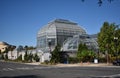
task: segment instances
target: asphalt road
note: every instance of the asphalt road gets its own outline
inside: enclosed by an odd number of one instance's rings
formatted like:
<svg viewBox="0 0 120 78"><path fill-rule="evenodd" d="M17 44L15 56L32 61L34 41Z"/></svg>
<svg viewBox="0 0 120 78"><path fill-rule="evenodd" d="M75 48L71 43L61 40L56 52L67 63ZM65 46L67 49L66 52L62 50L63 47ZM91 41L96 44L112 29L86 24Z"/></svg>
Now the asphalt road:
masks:
<svg viewBox="0 0 120 78"><path fill-rule="evenodd" d="M33 65L29 65L18 63L4 62L0 62L0 78L120 78L120 66L110 66L94 67L85 66L73 67L64 67L48 66Z"/></svg>

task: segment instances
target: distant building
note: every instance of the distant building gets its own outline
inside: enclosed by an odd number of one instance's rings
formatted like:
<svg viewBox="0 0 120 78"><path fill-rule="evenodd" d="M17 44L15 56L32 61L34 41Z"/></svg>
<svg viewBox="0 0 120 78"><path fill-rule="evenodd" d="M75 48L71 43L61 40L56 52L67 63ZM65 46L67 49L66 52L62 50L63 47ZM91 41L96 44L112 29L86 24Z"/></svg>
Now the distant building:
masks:
<svg viewBox="0 0 120 78"><path fill-rule="evenodd" d="M5 48L8 48L9 44L5 42L0 42L0 51L3 52L7 49Z"/></svg>
<svg viewBox="0 0 120 78"><path fill-rule="evenodd" d="M51 22L50 22L38 31L37 36L37 49L40 50L44 52L49 52L51 48L51 50L53 50L57 44L62 45L64 41L68 39L68 38L72 38L74 35L81 34L86 34L86 31L77 24L77 23L69 21L70 20L59 19L57 19L55 20Z"/></svg>

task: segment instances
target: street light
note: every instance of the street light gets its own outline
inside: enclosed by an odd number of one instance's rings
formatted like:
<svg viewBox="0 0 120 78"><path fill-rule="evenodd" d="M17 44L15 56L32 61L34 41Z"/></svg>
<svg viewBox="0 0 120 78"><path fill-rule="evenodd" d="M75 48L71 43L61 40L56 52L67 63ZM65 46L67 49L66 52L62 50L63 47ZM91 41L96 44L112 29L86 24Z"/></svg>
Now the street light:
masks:
<svg viewBox="0 0 120 78"><path fill-rule="evenodd" d="M51 54L51 40L48 40L48 44L50 52Z"/></svg>
<svg viewBox="0 0 120 78"><path fill-rule="evenodd" d="M116 61L117 59L118 54L117 49L117 43L118 37L114 37L115 44L116 52Z"/></svg>

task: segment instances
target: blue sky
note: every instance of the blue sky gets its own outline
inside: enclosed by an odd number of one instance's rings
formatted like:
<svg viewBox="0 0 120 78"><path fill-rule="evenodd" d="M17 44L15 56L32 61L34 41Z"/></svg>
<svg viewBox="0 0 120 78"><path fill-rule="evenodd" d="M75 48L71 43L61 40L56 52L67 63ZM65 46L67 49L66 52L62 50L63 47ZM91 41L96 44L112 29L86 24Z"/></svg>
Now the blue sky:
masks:
<svg viewBox="0 0 120 78"><path fill-rule="evenodd" d="M0 0L0 41L4 41L17 46L20 45L36 46L36 37L37 33L41 27L47 24L48 22L57 18L66 19L73 21L77 23L86 30L88 34L95 34L99 32L103 22L108 21L109 23L113 23L120 24L120 0L115 0L111 3L108 3L107 0L105 0L100 8L98 4L97 5L98 0L85 0L85 2L83 2L80 0Z"/></svg>

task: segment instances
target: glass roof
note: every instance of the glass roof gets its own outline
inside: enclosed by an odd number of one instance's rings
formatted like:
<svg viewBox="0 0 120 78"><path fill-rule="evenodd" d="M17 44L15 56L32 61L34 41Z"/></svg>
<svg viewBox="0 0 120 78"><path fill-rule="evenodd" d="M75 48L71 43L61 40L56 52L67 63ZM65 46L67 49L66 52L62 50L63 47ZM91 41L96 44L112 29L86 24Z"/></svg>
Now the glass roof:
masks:
<svg viewBox="0 0 120 78"><path fill-rule="evenodd" d="M96 41L97 40L93 40L95 39L86 34L79 34L81 35L76 35L72 38L70 40L70 38L66 40L63 44L62 50L65 51L77 51L78 50L78 46L80 43L85 44L87 44L85 45L89 48L87 49L94 50L98 50L99 49L98 44Z"/></svg>

